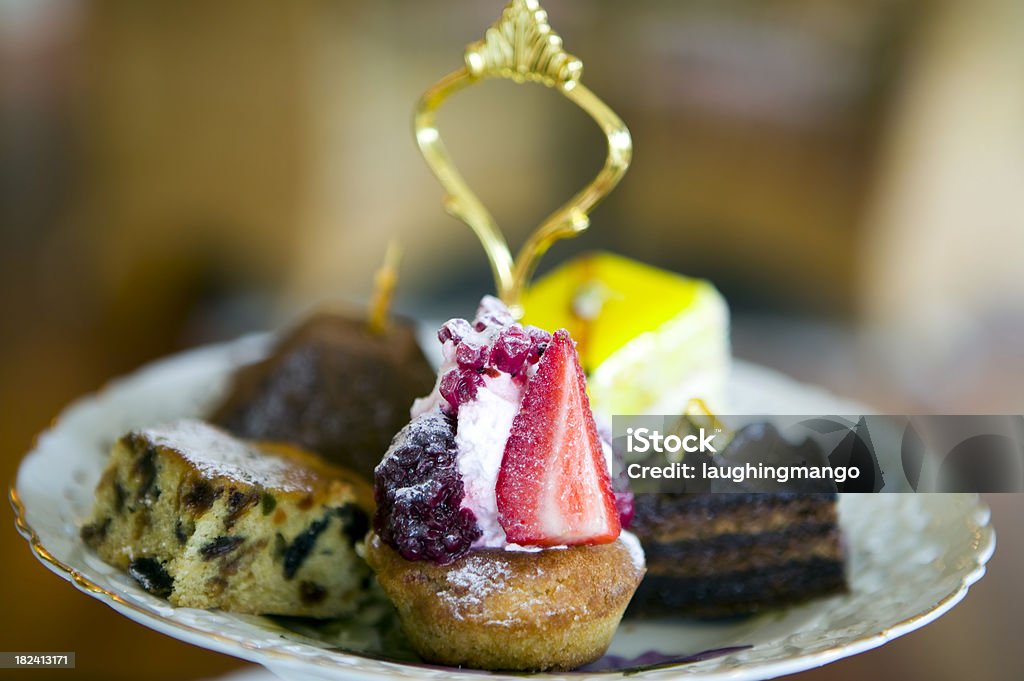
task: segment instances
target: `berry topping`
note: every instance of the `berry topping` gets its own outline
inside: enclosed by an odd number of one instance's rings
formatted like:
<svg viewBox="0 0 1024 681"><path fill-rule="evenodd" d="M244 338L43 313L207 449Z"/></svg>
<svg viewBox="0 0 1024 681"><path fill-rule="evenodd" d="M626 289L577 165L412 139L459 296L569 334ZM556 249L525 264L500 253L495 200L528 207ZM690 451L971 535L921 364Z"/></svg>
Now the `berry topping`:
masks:
<svg viewBox="0 0 1024 681"><path fill-rule="evenodd" d="M573 342L567 331L560 330L555 333L539 361L536 374L529 382L506 444L496 486L496 497L499 520L509 542L525 545L546 546L610 543L620 535L621 526L604 455L586 393L584 378Z"/></svg>
<svg viewBox="0 0 1024 681"><path fill-rule="evenodd" d="M374 528L383 541L399 552L406 560L427 560L440 564L450 563L466 554L481 533L473 512L461 506L464 495L464 485L456 464L455 426L451 419L436 410L414 419L394 439L388 452L375 470L375 500L377 508L374 518Z"/></svg>
<svg viewBox="0 0 1024 681"><path fill-rule="evenodd" d="M485 377L493 379L505 374L513 377L521 388L527 380L551 339L551 334L532 326L523 327L516 322L506 306L495 298L488 296L483 299L472 324L464 319L451 319L438 330L438 337L443 346L444 369L437 389L443 399L442 408L448 414L457 416L460 406L477 398L478 390L485 385Z"/></svg>
<svg viewBox="0 0 1024 681"><path fill-rule="evenodd" d="M509 326L502 329L494 343L491 355L491 363L494 368L505 373L515 374L521 370L528 357L533 346L534 342L523 328L518 326Z"/></svg>
<svg viewBox="0 0 1024 681"><path fill-rule="evenodd" d="M533 345L528 359L531 364L536 364L545 349L550 342L552 337L550 333L535 326L529 325L524 327L526 332L533 342Z"/></svg>
<svg viewBox="0 0 1024 681"><path fill-rule="evenodd" d="M458 345L456 349L456 361L459 367L463 369L471 369L478 372L482 371L487 365L490 358L491 352L490 348L486 345L480 346L465 342Z"/></svg>
<svg viewBox="0 0 1024 681"><path fill-rule="evenodd" d="M454 412L458 410L459 406L476 398L478 389L484 384L482 376L473 369L454 369L443 375L439 388L441 396L448 402Z"/></svg>
<svg viewBox="0 0 1024 681"><path fill-rule="evenodd" d="M439 342L444 343L449 340L459 343L464 338L473 333L473 329L469 322L463 319L456 318L448 321L439 329L438 334Z"/></svg>
<svg viewBox="0 0 1024 681"><path fill-rule="evenodd" d="M485 296L482 299L477 311L474 327L477 331L483 331L489 328L499 328L509 326L515 323L515 320L507 306L498 299L492 296Z"/></svg>

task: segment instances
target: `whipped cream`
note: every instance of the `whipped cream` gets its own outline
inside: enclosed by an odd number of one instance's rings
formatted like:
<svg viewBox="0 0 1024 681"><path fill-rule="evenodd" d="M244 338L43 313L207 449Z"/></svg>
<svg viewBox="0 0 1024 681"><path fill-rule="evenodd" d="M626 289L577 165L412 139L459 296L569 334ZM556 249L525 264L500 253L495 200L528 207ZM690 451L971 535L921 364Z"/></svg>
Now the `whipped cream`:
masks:
<svg viewBox="0 0 1024 681"><path fill-rule="evenodd" d="M464 496L461 506L472 511L482 532L481 537L473 544L473 548L503 548L514 550L523 548L508 544L504 531L499 522L495 489L506 443L509 437L513 421L519 410L527 381L515 380L508 373L500 372L497 377L485 376L474 400L460 406L457 417L456 443L457 447L456 463L464 485ZM447 372L457 368L455 357L455 343L450 340L444 342L442 350L444 359L438 371L438 381L430 394L415 401L411 411L413 418L432 410L441 408L446 403L440 392L440 380ZM478 333L476 341L482 345L490 344L494 331L488 329ZM527 369L527 379L536 373L536 364Z"/></svg>
<svg viewBox="0 0 1024 681"><path fill-rule="evenodd" d="M515 390L510 377L504 374L496 379L485 379L485 384L478 391L476 400L463 405L459 410L456 437L457 452L456 461L459 472L462 477L465 491L462 506L473 510L483 535L474 543L474 548L488 547L493 548L506 546L505 532L499 524L495 489L505 447L525 389Z"/></svg>

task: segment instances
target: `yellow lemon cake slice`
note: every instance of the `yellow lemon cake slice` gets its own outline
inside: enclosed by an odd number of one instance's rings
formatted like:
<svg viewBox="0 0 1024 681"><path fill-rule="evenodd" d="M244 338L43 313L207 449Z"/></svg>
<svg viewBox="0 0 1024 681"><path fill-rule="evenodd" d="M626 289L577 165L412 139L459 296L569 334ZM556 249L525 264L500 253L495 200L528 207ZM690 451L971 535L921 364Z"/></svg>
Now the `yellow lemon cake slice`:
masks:
<svg viewBox="0 0 1024 681"><path fill-rule="evenodd" d="M728 307L719 292L707 281L689 278L610 253L597 252L581 256L557 268L528 289L523 299L525 322L544 328L566 328L576 340L580 359L588 378L588 391L594 412L608 418L614 414L681 414L690 400L699 397L715 408L721 408L730 360Z"/></svg>

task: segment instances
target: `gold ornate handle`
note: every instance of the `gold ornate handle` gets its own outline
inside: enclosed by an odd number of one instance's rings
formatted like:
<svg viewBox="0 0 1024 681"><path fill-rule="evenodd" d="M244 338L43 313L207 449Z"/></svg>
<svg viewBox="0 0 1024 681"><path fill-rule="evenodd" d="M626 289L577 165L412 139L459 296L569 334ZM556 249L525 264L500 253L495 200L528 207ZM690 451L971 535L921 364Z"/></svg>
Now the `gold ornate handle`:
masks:
<svg viewBox="0 0 1024 681"><path fill-rule="evenodd" d="M589 213L618 183L628 168L632 153L631 135L621 119L595 95L581 84L582 62L563 49L561 38L551 29L545 12L536 0L512 0L482 40L466 47L464 67L444 77L424 94L417 106L414 123L417 142L426 161L447 192L446 211L470 226L481 242L490 262L499 296L517 316L521 314L520 296L531 277L540 258L555 241L582 233L589 225ZM552 214L533 232L513 259L507 242L493 218L459 173L445 147L435 122L437 110L449 96L486 78L506 78L518 83L535 82L556 89L590 115L597 123L607 138L608 152L604 166L592 182Z"/></svg>

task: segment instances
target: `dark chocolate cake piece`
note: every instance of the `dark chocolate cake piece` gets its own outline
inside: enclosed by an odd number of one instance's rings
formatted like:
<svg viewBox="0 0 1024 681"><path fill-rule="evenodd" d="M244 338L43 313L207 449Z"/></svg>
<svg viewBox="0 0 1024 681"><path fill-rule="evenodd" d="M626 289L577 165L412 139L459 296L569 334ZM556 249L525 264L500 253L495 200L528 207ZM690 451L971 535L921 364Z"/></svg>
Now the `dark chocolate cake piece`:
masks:
<svg viewBox="0 0 1024 681"><path fill-rule="evenodd" d="M409 410L415 398L429 393L435 381L434 371L419 347L412 324L395 318L383 333L372 332L365 318L325 310L314 315L282 338L268 358L237 370L226 398L214 410L209 420L242 438L289 442L320 455L333 464L346 467L371 480L374 469L393 437L409 420Z"/></svg>
<svg viewBox="0 0 1024 681"><path fill-rule="evenodd" d="M633 616L682 615L700 617L720 617L751 614L846 590L844 554L838 519L836 486L832 481L802 479L783 483L763 480L725 481L716 479L698 492L637 494L630 529L638 536L647 555L648 571L629 608ZM790 443L770 424L753 424L739 431L726 449L708 464L726 466L762 462L778 465L821 466L829 462L814 442Z"/></svg>
<svg viewBox="0 0 1024 681"><path fill-rule="evenodd" d="M629 614L637 616L682 615L700 617L718 617L749 614L845 590L844 562L834 494L770 493L646 494L636 496L634 517L630 528L640 539L647 556L648 573L631 602Z"/></svg>

